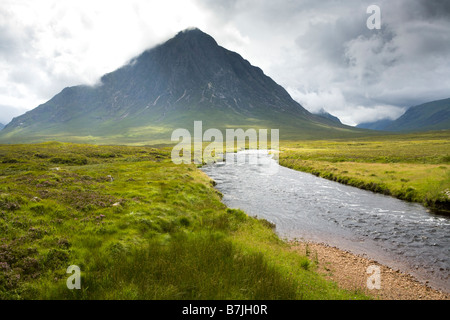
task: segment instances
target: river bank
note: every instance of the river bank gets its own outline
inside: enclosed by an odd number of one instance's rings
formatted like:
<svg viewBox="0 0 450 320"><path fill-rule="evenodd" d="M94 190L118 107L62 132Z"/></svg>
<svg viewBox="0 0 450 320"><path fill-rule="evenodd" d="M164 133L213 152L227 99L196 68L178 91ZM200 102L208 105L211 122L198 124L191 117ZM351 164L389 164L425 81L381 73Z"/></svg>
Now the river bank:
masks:
<svg viewBox="0 0 450 320"><path fill-rule="evenodd" d="M450 300L450 294L442 291L431 288L427 283L422 283L410 275L390 268L379 263L378 262L326 244L306 241L292 241L290 244L292 250L297 252L302 255L307 255L314 263L316 267L316 271L327 279L336 283L341 288L348 290L361 292L375 299L386 300ZM380 289L375 289L369 290L367 287L367 279L371 275L367 273L367 268L372 265L377 265L380 269Z"/></svg>
<svg viewBox="0 0 450 320"><path fill-rule="evenodd" d="M421 205L341 184L281 166L274 172L261 165L234 165L228 162L228 165L216 165L206 166L201 169L217 183L216 188L224 195L222 200L228 207L242 209L250 215L265 219L276 225L276 233L284 239L292 240L299 239L326 243L376 260L383 264L412 274L421 281L429 281L435 288L450 291L448 280L450 268L449 252L449 235L450 221L445 217L432 215ZM260 157L262 162L265 155L249 152L236 153L242 163L245 157Z"/></svg>
<svg viewBox="0 0 450 320"><path fill-rule="evenodd" d="M449 142L450 131L427 133L360 138L349 140L307 141L285 141L281 144L279 164L283 166L312 174L333 181L397 198L405 201L421 203L435 213L448 216L450 212L450 180L449 159L450 146Z"/></svg>

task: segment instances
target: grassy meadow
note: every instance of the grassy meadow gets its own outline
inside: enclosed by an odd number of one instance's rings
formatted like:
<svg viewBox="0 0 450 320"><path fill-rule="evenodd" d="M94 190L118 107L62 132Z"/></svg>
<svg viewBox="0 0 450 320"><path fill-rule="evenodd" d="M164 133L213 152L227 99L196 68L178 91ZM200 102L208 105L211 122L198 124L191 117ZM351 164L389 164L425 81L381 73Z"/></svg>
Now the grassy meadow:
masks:
<svg viewBox="0 0 450 320"><path fill-rule="evenodd" d="M323 140L285 141L281 143L280 164L290 168L311 173L321 177L357 187L393 196L403 200L421 203L439 213L450 214L450 131L444 131L416 134L390 135L340 140Z"/></svg>
<svg viewBox="0 0 450 320"><path fill-rule="evenodd" d="M315 262L290 250L288 244L280 240L269 222L247 216L244 212L227 208L221 201L221 195L213 187L213 182L194 165L174 165L170 159L170 149L145 147L99 146L53 142L39 144L17 145L0 145L0 299L366 299L362 293L340 290L335 284L325 280L314 271ZM81 268L81 289L68 290L66 283L69 276L65 271L72 264Z"/></svg>
<svg viewBox="0 0 450 320"><path fill-rule="evenodd" d="M241 211L227 208L221 201L221 194L213 188L214 183L193 164L176 165L170 160L171 147L107 146L53 142L0 146L0 299L366 299L363 293L342 290L316 273L316 261L292 251L289 245L278 238L272 225L267 220L250 217ZM440 212L448 212L450 183L450 131L420 134L396 135L348 139L280 141L280 164L343 183L408 200L422 203ZM72 264L81 268L81 290L69 290L66 285L69 275L66 270Z"/></svg>

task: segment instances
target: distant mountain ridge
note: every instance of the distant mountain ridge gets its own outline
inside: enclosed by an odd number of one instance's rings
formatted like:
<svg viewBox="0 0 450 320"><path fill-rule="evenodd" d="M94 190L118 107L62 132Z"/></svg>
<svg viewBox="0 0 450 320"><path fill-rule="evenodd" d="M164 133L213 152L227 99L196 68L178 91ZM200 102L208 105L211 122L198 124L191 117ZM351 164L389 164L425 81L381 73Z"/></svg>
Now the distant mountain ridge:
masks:
<svg viewBox="0 0 450 320"><path fill-rule="evenodd" d="M1 130L6 126L4 124L0 123L0 130Z"/></svg>
<svg viewBox="0 0 450 320"><path fill-rule="evenodd" d="M394 120L387 119L383 119L381 120L377 120L379 121L361 123L356 126L358 128L368 129L373 130L378 130L382 131L383 130L393 122Z"/></svg>
<svg viewBox="0 0 450 320"><path fill-rule="evenodd" d="M174 128L191 129L195 120L204 121L204 128L280 128L280 136L285 138L294 137L339 136L362 132L352 128L312 114L291 98L285 89L276 83L259 68L252 65L238 54L222 47L210 36L198 29L189 29L178 33L175 37L158 46L147 50L124 66L103 76L98 86L76 86L66 88L47 102L11 121L0 134L0 143L31 142L51 140L111 143L136 143L159 140L169 140Z"/></svg>
<svg viewBox="0 0 450 320"><path fill-rule="evenodd" d="M356 126L360 128L385 131L402 132L425 131L450 129L450 98L429 102L409 108L402 116L395 120L382 120L370 123L363 123Z"/></svg>
<svg viewBox="0 0 450 320"><path fill-rule="evenodd" d="M324 109L322 107L322 109L318 111L320 112L314 113L315 114L322 117L330 120L339 124L342 124L339 118L329 113Z"/></svg>

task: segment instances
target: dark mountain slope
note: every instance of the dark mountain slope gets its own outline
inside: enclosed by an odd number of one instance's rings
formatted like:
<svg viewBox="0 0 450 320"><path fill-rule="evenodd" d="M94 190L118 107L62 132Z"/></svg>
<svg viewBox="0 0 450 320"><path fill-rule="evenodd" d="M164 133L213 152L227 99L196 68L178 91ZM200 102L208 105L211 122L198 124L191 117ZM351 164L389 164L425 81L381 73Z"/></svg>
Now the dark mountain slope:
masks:
<svg viewBox="0 0 450 320"><path fill-rule="evenodd" d="M374 130L383 130L395 120L386 119L382 119L384 120L379 120L374 122L370 122L362 123L359 124L355 127L360 128Z"/></svg>
<svg viewBox="0 0 450 320"><path fill-rule="evenodd" d="M341 124L342 124L339 118L329 113L324 109L322 108L318 113L314 113L317 115L327 119L331 120L336 123Z"/></svg>
<svg viewBox="0 0 450 320"><path fill-rule="evenodd" d="M387 131L402 131L406 132L415 131L426 131L433 130L450 129L450 98L430 102L409 108L402 116L384 128Z"/></svg>
<svg viewBox="0 0 450 320"><path fill-rule="evenodd" d="M409 108L402 116L395 120L381 120L376 122L360 124L356 127L361 128L386 131L403 132L426 131L450 129L450 98L430 102Z"/></svg>

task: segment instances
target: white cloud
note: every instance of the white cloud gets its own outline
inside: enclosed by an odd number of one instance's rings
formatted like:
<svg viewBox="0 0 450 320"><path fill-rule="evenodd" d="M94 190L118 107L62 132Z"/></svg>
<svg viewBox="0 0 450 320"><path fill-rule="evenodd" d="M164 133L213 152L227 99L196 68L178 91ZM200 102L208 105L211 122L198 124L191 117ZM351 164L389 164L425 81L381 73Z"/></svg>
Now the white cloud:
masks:
<svg viewBox="0 0 450 320"><path fill-rule="evenodd" d="M103 74L113 71L146 49L164 41L180 30L191 26L204 25L205 15L189 1L174 1L154 2L137 0L129 1L88 1L84 0L70 1L30 0L28 1L8 1L0 3L0 81L3 85L0 94L0 104L18 109L16 116L26 110L31 109L51 98L65 87L81 84L94 84ZM9 122L12 116L10 112L1 112L0 122Z"/></svg>
<svg viewBox="0 0 450 320"><path fill-rule="evenodd" d="M301 101L301 104L308 110L313 113L316 113L323 109L330 110L331 106L333 110L341 109L345 108L346 104L345 98L340 90L335 88L325 91L320 91L318 92L314 91L308 92L300 91L294 88L286 88L291 95L296 101Z"/></svg>
<svg viewBox="0 0 450 320"><path fill-rule="evenodd" d="M357 105L345 110L337 110L335 115L339 117L342 122L349 125L356 125L361 123L370 122L386 119L394 120L403 115L407 108L400 108L395 106L389 105L376 105L368 107L366 106ZM351 112L348 112L350 108Z"/></svg>

